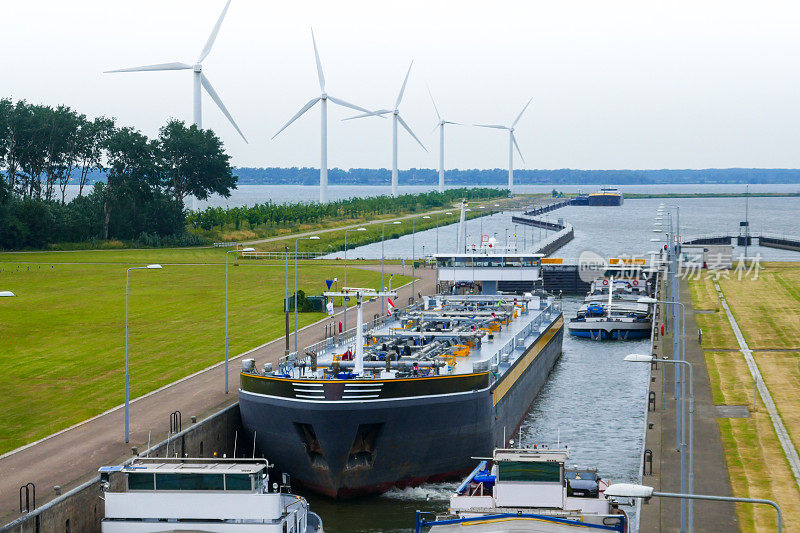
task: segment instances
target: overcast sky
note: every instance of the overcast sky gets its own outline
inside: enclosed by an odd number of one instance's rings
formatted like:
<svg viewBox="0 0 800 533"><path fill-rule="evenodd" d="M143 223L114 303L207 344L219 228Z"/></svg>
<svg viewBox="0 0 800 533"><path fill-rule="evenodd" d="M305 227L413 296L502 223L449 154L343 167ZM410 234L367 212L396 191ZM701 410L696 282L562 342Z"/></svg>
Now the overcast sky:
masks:
<svg viewBox="0 0 800 533"><path fill-rule="evenodd" d="M517 167L601 169L632 168L800 167L800 33L797 29L799 9L795 2L743 1L471 1L406 0L402 2L293 0L288 2L233 0L212 52L204 62L204 71L251 143L246 146L207 95L203 96L204 126L218 132L237 166L319 166L319 109L314 108L274 140L269 139L306 101L319 94L309 28L314 26L330 94L369 108L392 107L411 58L415 60L401 112L429 150L427 154L401 130L399 150L400 168L438 166L438 136L432 132L436 119L425 85L429 84L446 119L467 123L510 123L530 97L535 98L516 130L526 163ZM90 116L107 115L153 136L169 117L192 121L192 74L188 71L102 75L103 70L171 61L194 63L226 1L222 0L4 0L0 22L0 95L37 103L66 104ZM352 113L329 105L329 167L391 167L391 121L374 118L340 122ZM455 125L446 132L446 168L491 168L507 166L507 135L500 131Z"/></svg>

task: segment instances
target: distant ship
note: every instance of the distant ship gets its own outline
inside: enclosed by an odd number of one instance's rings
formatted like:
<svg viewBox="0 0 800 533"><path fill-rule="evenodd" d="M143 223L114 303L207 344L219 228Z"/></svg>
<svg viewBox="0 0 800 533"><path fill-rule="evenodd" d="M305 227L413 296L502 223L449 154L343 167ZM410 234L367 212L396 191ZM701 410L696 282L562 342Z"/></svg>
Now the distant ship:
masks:
<svg viewBox="0 0 800 533"><path fill-rule="evenodd" d="M585 206L622 206L624 199L623 193L619 189L612 187L604 187L597 192L589 194L588 195L579 193L578 196L574 197L571 203L572 205Z"/></svg>

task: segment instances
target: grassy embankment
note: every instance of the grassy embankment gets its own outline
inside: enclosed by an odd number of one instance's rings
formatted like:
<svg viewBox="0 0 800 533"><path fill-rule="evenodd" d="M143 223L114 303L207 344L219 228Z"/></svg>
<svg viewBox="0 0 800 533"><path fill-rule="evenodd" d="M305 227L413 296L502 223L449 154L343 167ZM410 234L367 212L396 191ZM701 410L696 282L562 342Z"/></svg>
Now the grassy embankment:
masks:
<svg viewBox="0 0 800 533"><path fill-rule="evenodd" d="M720 279L720 285L750 348L755 351L753 355L796 449L800 443L800 405L795 397L800 384L800 264L767 263L757 279ZM800 530L800 494L763 403L758 399L750 419L718 419L734 494L738 496L772 499L782 505L787 530ZM694 309L717 309L716 313L695 315L698 325L703 329L703 346L715 404L753 405L754 384L711 280L704 279L690 282ZM773 531L775 527L775 512L768 507L741 504L736 507L741 531ZM732 348L736 351L719 351Z"/></svg>
<svg viewBox="0 0 800 533"><path fill-rule="evenodd" d="M157 262L164 265L163 270L131 271L130 316L131 392L134 398L219 361L224 355L224 249L180 249L15 253L0 254L0 290L12 290L17 296L0 300L0 454L97 414L121 403L124 365L125 268ZM241 261L239 266L230 266L230 353L236 354L283 335L284 266L282 262ZM299 286L309 294L318 294L325 288L324 279L343 278L343 267L332 262L302 262L299 272ZM350 267L347 280L352 285L379 286L380 273ZM325 316L321 313L300 315L300 326L307 325ZM405 283L411 278L395 275L395 287Z"/></svg>

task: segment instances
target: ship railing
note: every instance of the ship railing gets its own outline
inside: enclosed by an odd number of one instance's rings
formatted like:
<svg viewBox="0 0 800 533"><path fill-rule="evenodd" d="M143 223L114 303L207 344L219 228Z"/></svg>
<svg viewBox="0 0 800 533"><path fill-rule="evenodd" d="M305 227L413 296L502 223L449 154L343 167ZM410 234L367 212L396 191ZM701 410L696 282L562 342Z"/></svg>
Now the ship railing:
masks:
<svg viewBox="0 0 800 533"><path fill-rule="evenodd" d="M298 352L292 352L278 360L278 365L291 361L295 361L309 352L319 353L338 345L343 346L354 343L357 336L357 326L341 333L327 338L307 346ZM370 330L378 329L393 319L389 314L372 320L362 325L365 336Z"/></svg>
<svg viewBox="0 0 800 533"><path fill-rule="evenodd" d="M525 339L532 335L537 337L542 333L541 328L550 324L553 318L553 313L560 313L560 302L555 301L550 304L545 304L538 316L520 330L499 349L492 357L490 363L492 365L499 365L505 355L511 356L519 346L526 348ZM492 378L492 384L500 377L493 374Z"/></svg>

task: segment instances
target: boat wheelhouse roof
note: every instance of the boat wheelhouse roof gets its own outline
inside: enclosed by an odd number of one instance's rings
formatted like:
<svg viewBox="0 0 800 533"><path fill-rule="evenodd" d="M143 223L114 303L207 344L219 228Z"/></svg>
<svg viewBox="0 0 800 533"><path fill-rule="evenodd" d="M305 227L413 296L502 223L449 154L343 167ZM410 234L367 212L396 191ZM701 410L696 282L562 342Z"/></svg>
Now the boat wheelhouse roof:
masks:
<svg viewBox="0 0 800 533"><path fill-rule="evenodd" d="M189 474L256 474L267 470L268 466L266 459L250 459L238 458L234 459L218 458L180 458L176 459L162 458L137 458L132 463L118 467L104 467L99 471L104 472L118 471L126 473Z"/></svg>

